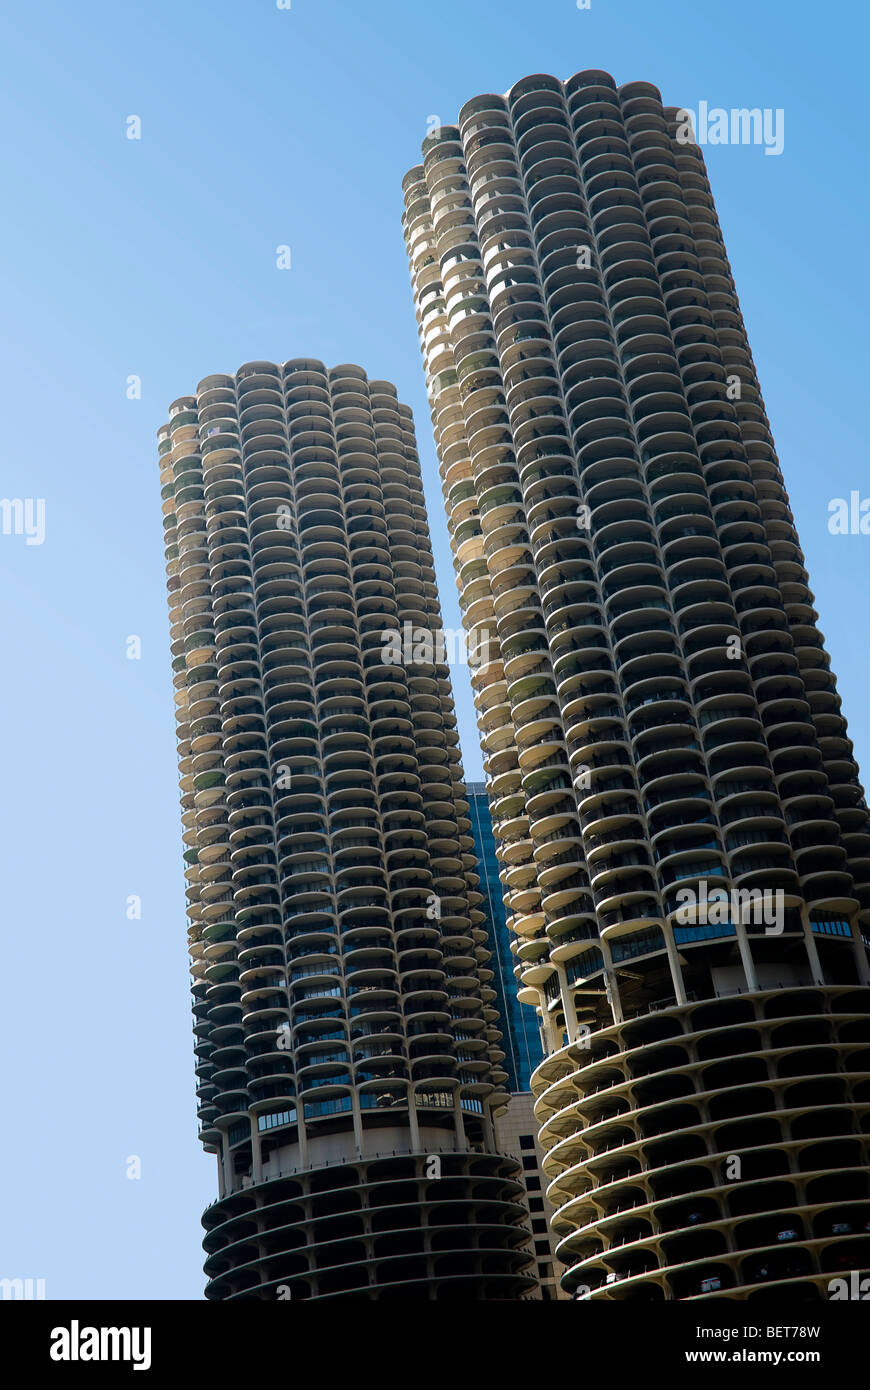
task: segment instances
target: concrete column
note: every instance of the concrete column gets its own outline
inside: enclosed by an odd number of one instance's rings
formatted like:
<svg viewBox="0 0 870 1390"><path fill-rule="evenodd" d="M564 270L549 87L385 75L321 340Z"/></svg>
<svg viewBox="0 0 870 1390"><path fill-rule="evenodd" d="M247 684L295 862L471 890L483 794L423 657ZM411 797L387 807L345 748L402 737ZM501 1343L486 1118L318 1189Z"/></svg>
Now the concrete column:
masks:
<svg viewBox="0 0 870 1390"><path fill-rule="evenodd" d="M859 979L864 984L870 983L870 966L868 966L866 951L862 941L860 925L856 919L849 919L853 947Z"/></svg>
<svg viewBox="0 0 870 1390"><path fill-rule="evenodd" d="M257 1115L250 1115L252 1155L252 1180L255 1184L263 1181L263 1171L261 1141L258 1125Z"/></svg>
<svg viewBox="0 0 870 1390"><path fill-rule="evenodd" d="M358 1091L355 1086L351 1092L351 1101L354 1135L355 1143L358 1155L363 1156L364 1152L364 1147L363 1130L359 1097Z"/></svg>
<svg viewBox="0 0 870 1390"><path fill-rule="evenodd" d="M663 931L668 959L674 986L676 1000L679 1005L684 1005L687 1001L680 963L672 929L669 925L665 925Z"/></svg>
<svg viewBox="0 0 870 1390"><path fill-rule="evenodd" d="M741 921L737 920L734 923L737 942L747 986L750 991L758 990L758 982L752 957L750 944L744 927Z"/></svg>
<svg viewBox="0 0 870 1390"><path fill-rule="evenodd" d="M416 1100L416 1093L412 1085L409 1089L408 1104L409 1127L411 1147L413 1152L420 1152L422 1143L420 1133L418 1116L415 1102Z"/></svg>
<svg viewBox="0 0 870 1390"><path fill-rule="evenodd" d="M495 1126L492 1117L492 1108L490 1104L485 1102L483 1109L484 1147L490 1152L495 1151L496 1145Z"/></svg>
<svg viewBox="0 0 870 1390"><path fill-rule="evenodd" d="M310 1166L309 1158L308 1139L304 1118L304 1112L302 1099L298 1097L297 1104L297 1128L300 1158L300 1165L303 1170Z"/></svg>
<svg viewBox="0 0 870 1390"><path fill-rule="evenodd" d="M463 1117L461 1109L461 1099L458 1089L454 1094L455 1147L458 1152L467 1149L467 1142Z"/></svg>
<svg viewBox="0 0 870 1390"><path fill-rule="evenodd" d="M221 1145L222 1195L225 1195L233 1190L232 1160L227 1131L221 1130Z"/></svg>
<svg viewBox="0 0 870 1390"><path fill-rule="evenodd" d="M602 939L600 945L604 961L607 998L616 1023L621 1024L624 1020L618 978L613 968L612 956L610 946L606 940Z"/></svg>
<svg viewBox="0 0 870 1390"><path fill-rule="evenodd" d="M559 983L561 1001L563 1006L569 1039L573 1040L576 1036L578 1031L578 1020L571 990L568 984L564 963L556 962L555 966Z"/></svg>
<svg viewBox="0 0 870 1390"><path fill-rule="evenodd" d="M561 1045L556 1039L552 1016L544 1001L541 1007L541 1012L542 1030L544 1041L545 1051L548 1056L558 1050Z"/></svg>
<svg viewBox="0 0 870 1390"><path fill-rule="evenodd" d="M804 942L808 960L811 977L816 984L824 984L824 975L815 939L812 931L812 927L807 906L803 903L800 910Z"/></svg>

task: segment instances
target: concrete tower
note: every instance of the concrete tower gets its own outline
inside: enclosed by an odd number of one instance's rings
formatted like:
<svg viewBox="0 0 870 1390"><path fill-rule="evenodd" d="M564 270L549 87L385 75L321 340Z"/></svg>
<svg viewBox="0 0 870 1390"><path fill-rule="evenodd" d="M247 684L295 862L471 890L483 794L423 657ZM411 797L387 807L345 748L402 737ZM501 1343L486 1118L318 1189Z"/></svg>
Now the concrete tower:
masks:
<svg viewBox="0 0 870 1390"><path fill-rule="evenodd" d="M870 871L868 815L752 359L700 149L688 140L686 118L646 82L618 87L606 72L584 71L566 81L535 74L502 95L479 95L425 141L423 162L405 176L405 231L463 617L478 656L473 682L520 998L538 1007L549 1054L532 1077L566 1290L578 1297L649 1300L713 1296L821 1298L835 1270L870 1266L868 1143L870 1120L870 991L866 945Z"/></svg>
<svg viewBox="0 0 870 1390"><path fill-rule="evenodd" d="M173 405L159 439L189 914L201 1139L218 1156L219 1198L204 1214L209 1299L514 1299L534 1290L517 1162L494 1152L492 1115L505 1101L498 1032L447 666L422 651L408 661L389 641L407 625L437 633L441 621L411 413L387 381L369 381L362 369L297 358L282 365L252 361L233 375L212 375Z"/></svg>

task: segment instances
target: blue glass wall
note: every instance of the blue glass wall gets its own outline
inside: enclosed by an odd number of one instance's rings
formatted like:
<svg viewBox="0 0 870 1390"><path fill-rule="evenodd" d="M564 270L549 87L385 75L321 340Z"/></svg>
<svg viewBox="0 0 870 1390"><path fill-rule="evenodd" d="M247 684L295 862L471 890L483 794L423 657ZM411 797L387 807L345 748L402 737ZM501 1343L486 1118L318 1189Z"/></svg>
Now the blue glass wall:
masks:
<svg viewBox="0 0 870 1390"><path fill-rule="evenodd" d="M516 996L516 983L513 972L515 958L511 952L495 848L495 843L485 783L467 783L470 816L483 898L480 907L486 917L486 928L493 957L489 964L494 972L495 1004L499 1012L499 1026L503 1035L501 1046L506 1054L503 1065L508 1074L508 1086L511 1091L529 1090L531 1073L543 1057L535 1009L520 1003Z"/></svg>

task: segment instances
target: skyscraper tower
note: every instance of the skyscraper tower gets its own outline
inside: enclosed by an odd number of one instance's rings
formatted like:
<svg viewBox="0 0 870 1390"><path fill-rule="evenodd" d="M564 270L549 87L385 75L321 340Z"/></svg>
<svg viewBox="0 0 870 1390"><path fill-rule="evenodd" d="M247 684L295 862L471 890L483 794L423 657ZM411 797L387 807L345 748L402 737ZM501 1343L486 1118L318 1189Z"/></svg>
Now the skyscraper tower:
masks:
<svg viewBox="0 0 870 1390"><path fill-rule="evenodd" d="M487 791L484 782L467 782L466 789L470 810L471 829L482 896L481 907L491 955L490 964L494 972L493 985L504 1059L503 1065L507 1073L506 1084L510 1092L529 1091L531 1071L543 1058L536 1012L532 1008L519 1002L513 972L514 962L502 895L497 854Z"/></svg>
<svg viewBox="0 0 870 1390"><path fill-rule="evenodd" d="M521 997L539 1008L548 1054L532 1079L566 1290L577 1297L656 1300L707 1297L822 1299L837 1269L870 1267L870 1033L867 943L870 866L868 814L764 408L700 149L686 140L686 119L645 82L618 87L606 72L584 71L565 82L540 74L466 104L456 126L433 131L404 183L406 237L464 623L481 652L473 683Z"/></svg>
<svg viewBox="0 0 870 1390"><path fill-rule="evenodd" d="M503 1103L501 1058L448 672L435 650L396 660L388 638L406 627L439 632L441 622L411 414L387 381L368 381L362 369L298 358L283 365L253 361L232 375L213 375L173 404L159 438L190 931L201 1140L218 1157L219 1198L204 1214L208 1298L513 1299L533 1290L517 1164L493 1151L492 1111Z"/></svg>

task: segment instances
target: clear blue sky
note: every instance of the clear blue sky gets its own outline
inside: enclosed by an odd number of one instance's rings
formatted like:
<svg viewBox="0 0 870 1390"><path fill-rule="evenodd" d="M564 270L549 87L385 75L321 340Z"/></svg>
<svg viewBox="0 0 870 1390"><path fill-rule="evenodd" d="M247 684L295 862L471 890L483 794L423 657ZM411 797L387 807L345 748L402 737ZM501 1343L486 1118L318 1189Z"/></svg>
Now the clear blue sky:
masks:
<svg viewBox="0 0 870 1390"><path fill-rule="evenodd" d="M214 1160L201 1156L196 1137L182 870L155 436L171 401L209 373L233 371L248 359L312 355L392 379L416 415L448 625L459 625L401 231L401 182L434 115L449 124L467 99L541 70L564 78L587 66L658 84L668 105L784 108L785 152L766 158L760 148L707 147L709 172L817 602L859 757L868 769L867 537L828 535L828 500L869 489L861 406L867 368L866 335L866 21L860 1L758 0L593 0L587 12L568 0L296 0L287 12L270 0L84 0L76 6L46 1L6 8L2 166L6 332L0 381L4 440L0 496L46 499L45 544L0 535L0 600L3 637L3 975L4 1142L0 1148L0 1276L46 1278L48 1297L201 1297L200 1209L215 1195ZM470 700L459 690L467 773L481 774ZM127 895L142 895L142 921L125 919ZM124 398L128 375L142 376L142 400ZM142 660L125 659L127 635L142 637ZM291 245L292 270L275 268L277 245ZM142 141L125 138L127 116L142 118ZM127 1155L141 1156L142 1179L126 1179Z"/></svg>

